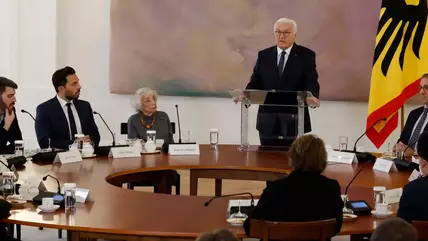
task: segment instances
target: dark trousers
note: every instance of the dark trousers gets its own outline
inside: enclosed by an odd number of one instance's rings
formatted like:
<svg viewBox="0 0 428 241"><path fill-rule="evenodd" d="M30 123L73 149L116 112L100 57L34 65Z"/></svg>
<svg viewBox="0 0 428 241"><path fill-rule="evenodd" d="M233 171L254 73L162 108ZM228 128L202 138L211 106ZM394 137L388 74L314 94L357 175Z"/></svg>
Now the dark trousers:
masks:
<svg viewBox="0 0 428 241"><path fill-rule="evenodd" d="M291 145L294 141L296 137L296 132L294 123L292 122L287 123L279 120L277 117L272 127L266 127L259 131L259 135L261 146L258 150L269 150L288 151Z"/></svg>

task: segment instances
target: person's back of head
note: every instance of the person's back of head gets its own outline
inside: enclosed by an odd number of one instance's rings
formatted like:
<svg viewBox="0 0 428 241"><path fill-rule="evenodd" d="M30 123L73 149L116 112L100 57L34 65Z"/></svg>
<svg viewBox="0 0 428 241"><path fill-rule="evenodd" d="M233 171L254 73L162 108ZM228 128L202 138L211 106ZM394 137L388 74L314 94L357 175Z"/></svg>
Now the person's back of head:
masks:
<svg viewBox="0 0 428 241"><path fill-rule="evenodd" d="M404 220L399 218L392 218L387 220L386 220L379 225L371 236L370 241L417 241L417 234L415 228L410 224Z"/></svg>
<svg viewBox="0 0 428 241"><path fill-rule="evenodd" d="M240 241L240 239L238 237L228 230L227 230L221 229L223 230L216 230L212 232L209 232L201 234L196 240L197 241Z"/></svg>

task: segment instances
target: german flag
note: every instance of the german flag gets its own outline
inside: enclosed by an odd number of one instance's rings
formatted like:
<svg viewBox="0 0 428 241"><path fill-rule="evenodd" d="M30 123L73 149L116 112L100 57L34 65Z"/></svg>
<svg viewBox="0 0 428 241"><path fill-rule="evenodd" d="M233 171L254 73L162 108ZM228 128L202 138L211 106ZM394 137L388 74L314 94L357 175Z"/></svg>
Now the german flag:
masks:
<svg viewBox="0 0 428 241"><path fill-rule="evenodd" d="M380 15L376 39L376 45L374 53L374 59L372 71L367 120L367 136L378 149L398 125L398 111L404 104L407 99L418 93L418 86L420 82L420 78L424 73L428 73L428 38L427 19L428 13L427 0L383 0ZM378 121L383 119L387 121Z"/></svg>

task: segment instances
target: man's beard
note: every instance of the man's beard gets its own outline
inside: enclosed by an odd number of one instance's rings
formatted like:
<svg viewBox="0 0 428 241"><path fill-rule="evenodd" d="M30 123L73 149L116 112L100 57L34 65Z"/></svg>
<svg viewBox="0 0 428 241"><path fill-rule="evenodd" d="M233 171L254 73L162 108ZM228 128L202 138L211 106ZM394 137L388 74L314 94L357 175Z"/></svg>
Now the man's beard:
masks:
<svg viewBox="0 0 428 241"><path fill-rule="evenodd" d="M78 99L80 95L80 91L78 92L74 95L71 94L68 92L67 91L65 97L69 100L76 100Z"/></svg>
<svg viewBox="0 0 428 241"><path fill-rule="evenodd" d="M0 109L3 113L3 110L5 112L7 108L7 107L2 98L0 98Z"/></svg>

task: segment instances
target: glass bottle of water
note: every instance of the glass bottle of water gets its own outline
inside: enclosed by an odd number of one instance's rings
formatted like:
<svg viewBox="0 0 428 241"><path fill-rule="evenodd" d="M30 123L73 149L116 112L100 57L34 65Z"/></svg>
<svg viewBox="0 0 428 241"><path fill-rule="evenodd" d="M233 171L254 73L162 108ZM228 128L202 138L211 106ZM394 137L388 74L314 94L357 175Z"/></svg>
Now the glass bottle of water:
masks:
<svg viewBox="0 0 428 241"><path fill-rule="evenodd" d="M76 184L74 183L65 183L64 186L65 205L65 211L68 212L74 212L76 208L75 206L76 200L75 194Z"/></svg>
<svg viewBox="0 0 428 241"><path fill-rule="evenodd" d="M218 129L214 128L211 128L210 131L210 143L212 148L217 148L218 146L218 140L219 136Z"/></svg>

